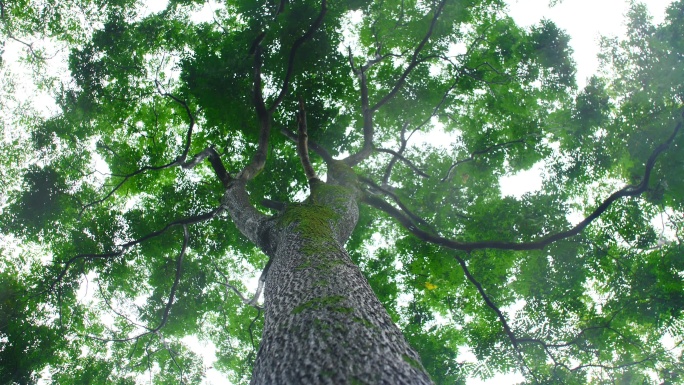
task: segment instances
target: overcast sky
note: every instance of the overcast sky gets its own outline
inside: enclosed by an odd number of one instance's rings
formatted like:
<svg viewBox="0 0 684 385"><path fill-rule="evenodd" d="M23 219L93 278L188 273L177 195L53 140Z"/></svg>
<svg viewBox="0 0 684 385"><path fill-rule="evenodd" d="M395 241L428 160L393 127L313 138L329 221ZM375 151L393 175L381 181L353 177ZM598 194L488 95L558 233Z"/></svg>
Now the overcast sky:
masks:
<svg viewBox="0 0 684 385"><path fill-rule="evenodd" d="M584 88L587 79L597 72L598 68L599 36L621 36L626 32L625 19L629 4L628 0L564 0L559 4L553 7L548 7L550 0L507 0L510 8L510 14L519 25L526 26L536 24L542 19L550 19L560 28L566 31L571 37L570 45L574 51L573 55L577 68L576 78L579 89ZM520 196L527 192L534 191L541 188L540 165L529 170L521 172L514 176L501 178L501 189L503 195ZM673 1L667 0L644 0L656 23L663 22L665 14L665 9Z"/></svg>

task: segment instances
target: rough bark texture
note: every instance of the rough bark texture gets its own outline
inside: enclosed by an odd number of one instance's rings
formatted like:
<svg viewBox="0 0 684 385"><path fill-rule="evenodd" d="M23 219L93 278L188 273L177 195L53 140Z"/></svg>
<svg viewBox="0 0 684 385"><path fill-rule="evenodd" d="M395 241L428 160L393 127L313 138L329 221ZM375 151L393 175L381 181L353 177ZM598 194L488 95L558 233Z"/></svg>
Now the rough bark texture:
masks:
<svg viewBox="0 0 684 385"><path fill-rule="evenodd" d="M343 245L356 224L358 213L354 190L317 181L312 186L312 193L306 203L291 205L267 228L271 262L264 293L265 321L264 330L252 377L252 384L430 384L431 381L420 363L418 355L406 342L401 332L394 324L357 266L352 262Z"/></svg>

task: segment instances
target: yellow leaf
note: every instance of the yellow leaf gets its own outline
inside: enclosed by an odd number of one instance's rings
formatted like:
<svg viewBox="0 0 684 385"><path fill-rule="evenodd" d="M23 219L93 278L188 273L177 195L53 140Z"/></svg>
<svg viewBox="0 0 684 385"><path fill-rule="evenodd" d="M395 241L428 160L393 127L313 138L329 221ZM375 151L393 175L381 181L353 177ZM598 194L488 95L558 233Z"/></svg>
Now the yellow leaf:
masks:
<svg viewBox="0 0 684 385"><path fill-rule="evenodd" d="M427 282L426 281L425 286L428 290L433 290L438 287L437 286L429 282Z"/></svg>

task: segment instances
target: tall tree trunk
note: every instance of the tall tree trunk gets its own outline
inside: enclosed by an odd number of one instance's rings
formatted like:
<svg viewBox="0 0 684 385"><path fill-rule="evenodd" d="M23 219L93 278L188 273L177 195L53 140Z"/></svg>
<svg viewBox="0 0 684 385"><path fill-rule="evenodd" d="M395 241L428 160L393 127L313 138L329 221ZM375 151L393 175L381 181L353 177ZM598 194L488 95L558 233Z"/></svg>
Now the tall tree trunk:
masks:
<svg viewBox="0 0 684 385"><path fill-rule="evenodd" d="M429 384L431 380L420 363L418 355L406 342L401 332L392 321L359 269L351 260L343 245L354 227L358 216L354 193L342 187L318 183L312 185L312 194L306 203L289 206L269 229L271 262L267 275L264 296L265 318L264 332L253 372L252 384Z"/></svg>

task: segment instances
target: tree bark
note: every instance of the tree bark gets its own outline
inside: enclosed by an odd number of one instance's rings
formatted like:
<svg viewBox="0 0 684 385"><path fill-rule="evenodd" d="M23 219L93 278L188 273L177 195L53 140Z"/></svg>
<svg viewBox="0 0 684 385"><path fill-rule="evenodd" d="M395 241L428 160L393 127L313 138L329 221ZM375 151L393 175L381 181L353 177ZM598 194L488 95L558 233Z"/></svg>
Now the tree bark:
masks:
<svg viewBox="0 0 684 385"><path fill-rule="evenodd" d="M420 363L420 358L408 344L379 301L359 269L351 260L343 245L357 222L358 214L354 191L347 188L314 181L311 196L304 203L290 205L277 217L269 228L268 240L271 258L264 295L265 321L263 334L250 384L432 384L431 380Z"/></svg>

